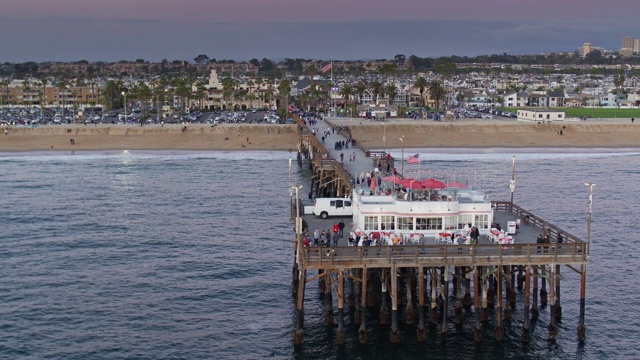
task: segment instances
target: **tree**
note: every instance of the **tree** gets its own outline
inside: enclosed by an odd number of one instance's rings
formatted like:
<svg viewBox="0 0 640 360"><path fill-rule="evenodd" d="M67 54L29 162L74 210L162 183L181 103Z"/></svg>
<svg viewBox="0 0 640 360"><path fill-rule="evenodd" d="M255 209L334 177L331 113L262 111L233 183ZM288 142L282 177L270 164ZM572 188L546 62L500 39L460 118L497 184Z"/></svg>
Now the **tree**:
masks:
<svg viewBox="0 0 640 360"><path fill-rule="evenodd" d="M424 94L425 90L429 84L427 80L422 76L421 76L416 79L416 80L413 85L414 87L419 89L422 107L425 107L425 99Z"/></svg>
<svg viewBox="0 0 640 360"><path fill-rule="evenodd" d="M403 67L406 60L406 56L402 54L399 54L395 55L394 59L396 62L398 67L401 68Z"/></svg>
<svg viewBox="0 0 640 360"><path fill-rule="evenodd" d="M372 92L374 103L376 103L377 105L378 96L382 91L383 87L382 83L376 80L373 80L369 85L369 87Z"/></svg>
<svg viewBox="0 0 640 360"><path fill-rule="evenodd" d="M367 85L366 84L362 82L359 82L355 85L354 90L355 94L357 94L358 95L359 103L362 104L364 95L367 89Z"/></svg>
<svg viewBox="0 0 640 360"><path fill-rule="evenodd" d="M388 104L390 105L394 104L395 97L398 93L398 89L396 85L392 83L385 85L385 92L388 98Z"/></svg>
<svg viewBox="0 0 640 360"><path fill-rule="evenodd" d="M344 108L346 109L349 103L349 98L353 95L354 91L350 84L344 84L340 90L339 89L339 94L345 99L345 103Z"/></svg>
<svg viewBox="0 0 640 360"><path fill-rule="evenodd" d="M206 54L201 54L194 58L195 63L198 64L206 64L208 63L210 59L209 58Z"/></svg>
<svg viewBox="0 0 640 360"><path fill-rule="evenodd" d="M460 106L461 103L463 103L466 97L467 96L463 93L465 92L458 92L456 95L456 101L458 102L458 106Z"/></svg>
<svg viewBox="0 0 640 360"><path fill-rule="evenodd" d="M234 93L235 88L237 84L237 81L231 78L226 78L222 80L223 92L223 98L225 101L225 109L229 110L230 100L231 100Z"/></svg>
<svg viewBox="0 0 640 360"><path fill-rule="evenodd" d="M279 82L278 89L281 98L280 109L280 115L282 120L286 119L288 114L287 112L289 104L289 97L291 90L291 85L288 79L284 79Z"/></svg>
<svg viewBox="0 0 640 360"><path fill-rule="evenodd" d="M257 67L260 67L260 63L258 59L254 58L253 58L248 62L251 64Z"/></svg>
<svg viewBox="0 0 640 360"><path fill-rule="evenodd" d="M444 98L445 94L445 91L440 81L438 80L434 80L430 82L428 89L429 94L430 98L434 100L435 102L435 111L438 112L439 108L440 101Z"/></svg>

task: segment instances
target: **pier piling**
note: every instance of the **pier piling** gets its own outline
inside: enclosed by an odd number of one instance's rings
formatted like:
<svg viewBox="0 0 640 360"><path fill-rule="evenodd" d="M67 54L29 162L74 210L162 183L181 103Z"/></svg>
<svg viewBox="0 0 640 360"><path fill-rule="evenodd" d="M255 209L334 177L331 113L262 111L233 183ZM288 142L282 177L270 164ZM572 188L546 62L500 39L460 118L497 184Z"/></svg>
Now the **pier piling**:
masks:
<svg viewBox="0 0 640 360"><path fill-rule="evenodd" d="M420 266L418 269L417 282L418 280L418 304L419 306L418 311L419 315L418 318L417 335L417 339L420 343L426 341L425 320L425 288L424 267Z"/></svg>
<svg viewBox="0 0 640 360"><path fill-rule="evenodd" d="M398 276L396 267L392 266L390 271L391 289L391 302L392 306L391 315L390 342L395 344L400 342L400 334L398 328L398 289L397 285L398 281Z"/></svg>

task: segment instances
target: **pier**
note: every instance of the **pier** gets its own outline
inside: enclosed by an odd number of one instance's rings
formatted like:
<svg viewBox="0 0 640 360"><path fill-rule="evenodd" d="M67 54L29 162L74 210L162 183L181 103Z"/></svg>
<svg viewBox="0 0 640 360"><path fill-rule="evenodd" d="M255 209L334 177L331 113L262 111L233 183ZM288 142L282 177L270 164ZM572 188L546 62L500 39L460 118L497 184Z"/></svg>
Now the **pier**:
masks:
<svg viewBox="0 0 640 360"><path fill-rule="evenodd" d="M529 341L531 323L539 318L539 307L549 306L548 339L554 342L557 336L557 323L562 317L562 303L571 298L579 300L578 340L584 341L586 336L585 317L586 270L589 259L589 243L509 201L492 201L494 222L505 224L512 221L518 223L517 244L493 244L486 235L473 245L443 244L432 237L419 244L410 241L401 246L350 246L347 241L352 225L350 220L345 223L344 235L334 247L305 247L302 243L303 231L308 229L309 238L314 229L327 230L336 220L302 214L299 198L294 200L292 195L292 218L296 224L292 289L295 299L296 309L293 341L296 346L303 346L304 326L315 326L304 322L304 295L309 283L317 283L324 300L324 311L327 324L338 324L335 333L337 345L345 345L345 307L352 310L353 322L359 325L358 338L360 343L366 344L368 336L367 312L379 313L379 324L389 327L389 341L396 344L403 340L398 327L400 321L413 326L418 341L427 341L427 329L436 330L445 342L451 319L460 327L464 318L474 316L473 336L476 342L482 342L486 327L492 327L495 340L504 340L504 322L510 320L516 307L522 309L522 341ZM307 162L312 174L308 191L309 197L348 197L356 186L353 180L363 171L370 171L375 164L393 167L394 159L383 152L373 152L357 146L335 150L333 145L349 134L347 129L332 132L330 121L318 121L319 134L314 135L306 124L296 117L298 128L298 162L301 167ZM561 279L566 279L565 271L576 273L580 280L580 292L573 296L561 295ZM355 153L355 161L340 161L340 153L347 155ZM535 242L539 234L555 241L543 244ZM522 304L517 303L516 290L521 292ZM326 130L330 131L323 144L321 136ZM557 243L558 234L562 234L563 242ZM453 307L453 318L448 312Z"/></svg>

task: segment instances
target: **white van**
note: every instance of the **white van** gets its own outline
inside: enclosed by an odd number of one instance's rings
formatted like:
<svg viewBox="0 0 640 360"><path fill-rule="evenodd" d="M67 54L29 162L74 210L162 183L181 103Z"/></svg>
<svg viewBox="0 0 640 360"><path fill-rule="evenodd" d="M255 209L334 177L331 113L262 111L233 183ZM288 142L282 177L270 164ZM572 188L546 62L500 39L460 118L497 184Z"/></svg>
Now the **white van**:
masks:
<svg viewBox="0 0 640 360"><path fill-rule="evenodd" d="M316 198L314 203L313 212L314 216L319 216L325 220L328 216L352 216L353 214L352 203L350 199L346 198Z"/></svg>

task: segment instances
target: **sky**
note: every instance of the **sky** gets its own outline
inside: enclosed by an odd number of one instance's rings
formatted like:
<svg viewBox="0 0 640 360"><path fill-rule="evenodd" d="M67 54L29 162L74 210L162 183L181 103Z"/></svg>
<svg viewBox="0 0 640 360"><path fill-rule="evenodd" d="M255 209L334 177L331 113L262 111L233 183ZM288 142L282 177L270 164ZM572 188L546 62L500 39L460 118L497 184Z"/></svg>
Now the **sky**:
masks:
<svg viewBox="0 0 640 360"><path fill-rule="evenodd" d="M253 58L278 60L288 58L342 59L346 60L392 58L397 54L433 57L453 55L466 56L501 53L526 54L550 51L574 51L585 42L612 50L619 50L623 36L640 37L640 28L636 24L640 6L637 0L455 0L444 1L424 0L82 0L1 0L0 15L0 62L47 61L111 61L144 59L148 61L173 60L192 60L201 53L211 58L247 61Z"/></svg>

